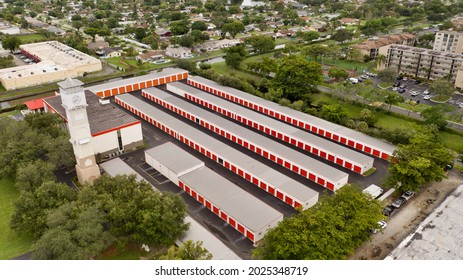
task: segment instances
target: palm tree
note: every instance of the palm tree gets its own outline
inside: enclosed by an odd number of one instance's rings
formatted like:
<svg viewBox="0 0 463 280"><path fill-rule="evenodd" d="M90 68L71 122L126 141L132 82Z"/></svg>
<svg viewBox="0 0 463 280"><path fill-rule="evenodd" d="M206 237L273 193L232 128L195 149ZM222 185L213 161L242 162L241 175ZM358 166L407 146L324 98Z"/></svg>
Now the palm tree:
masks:
<svg viewBox="0 0 463 280"><path fill-rule="evenodd" d="M383 68L386 61L386 56L382 54L379 54L376 58L377 65L377 69L379 70Z"/></svg>

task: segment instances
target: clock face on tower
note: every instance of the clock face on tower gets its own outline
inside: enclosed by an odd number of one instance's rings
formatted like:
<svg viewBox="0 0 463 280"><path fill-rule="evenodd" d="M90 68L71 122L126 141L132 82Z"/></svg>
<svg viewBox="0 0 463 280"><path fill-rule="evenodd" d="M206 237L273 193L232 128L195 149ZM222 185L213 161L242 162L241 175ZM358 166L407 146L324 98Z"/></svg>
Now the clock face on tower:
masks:
<svg viewBox="0 0 463 280"><path fill-rule="evenodd" d="M76 94L73 98L72 96L72 103L75 105L79 105L81 102L81 97L77 95Z"/></svg>

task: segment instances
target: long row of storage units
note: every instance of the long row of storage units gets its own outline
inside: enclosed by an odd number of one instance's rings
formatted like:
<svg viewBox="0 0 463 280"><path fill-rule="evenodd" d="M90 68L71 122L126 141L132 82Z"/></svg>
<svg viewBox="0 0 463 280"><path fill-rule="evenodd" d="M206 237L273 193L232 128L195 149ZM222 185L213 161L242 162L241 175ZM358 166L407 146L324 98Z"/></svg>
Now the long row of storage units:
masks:
<svg viewBox="0 0 463 280"><path fill-rule="evenodd" d="M289 108L239 90L233 88L220 85L213 81L197 76L189 76L187 82L188 84L206 91L259 112L312 132L319 135L380 158L387 159L391 156L396 147L385 142L356 131Z"/></svg>
<svg viewBox="0 0 463 280"><path fill-rule="evenodd" d="M178 82L168 84L166 89L198 104L206 107L226 116L286 142L330 161L355 172L362 174L372 168L374 159L370 157L318 136L308 133L290 125L282 123L276 120L220 98L185 84Z"/></svg>
<svg viewBox="0 0 463 280"><path fill-rule="evenodd" d="M254 184L258 187L288 204L294 207L301 207L305 209L309 208L315 204L318 200L319 193L258 161L210 136L181 121L145 102L129 94L116 96L115 102L150 123L192 148Z"/></svg>
<svg viewBox="0 0 463 280"><path fill-rule="evenodd" d="M161 85L179 80L186 79L188 76L188 71L182 69L172 68L165 68L159 72L152 72L146 75L139 76L131 78L125 79L109 82L103 84L91 86L84 89L92 92L101 98L103 98L125 93L155 86Z"/></svg>
<svg viewBox="0 0 463 280"><path fill-rule="evenodd" d="M188 230L176 243L179 247L184 242L188 240L198 241L202 241L205 248L213 255L213 259L234 260L241 259L216 237L188 215L184 218L184 222L190 225ZM100 166L109 176L114 177L120 175L135 176L138 182L139 182L145 179L126 163L119 158L115 158L99 164ZM154 186L152 186L153 190L158 191Z"/></svg>
<svg viewBox="0 0 463 280"><path fill-rule="evenodd" d="M284 145L243 127L203 109L173 95L156 88L143 89L141 95L178 114L197 123L206 128L266 158L271 160L284 167L330 190L335 191L348 183L348 174L292 149Z"/></svg>
<svg viewBox="0 0 463 280"><path fill-rule="evenodd" d="M282 214L210 169L204 166L204 163L195 157L170 142L145 151L145 161L162 174L168 178L188 194L254 243L262 239L266 232L277 225L284 218Z"/></svg>

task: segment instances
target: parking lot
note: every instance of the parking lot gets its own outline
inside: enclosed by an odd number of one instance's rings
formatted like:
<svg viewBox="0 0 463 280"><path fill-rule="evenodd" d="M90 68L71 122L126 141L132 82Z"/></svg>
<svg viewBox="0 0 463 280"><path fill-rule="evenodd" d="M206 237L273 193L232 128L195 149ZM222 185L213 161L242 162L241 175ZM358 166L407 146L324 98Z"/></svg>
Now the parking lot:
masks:
<svg viewBox="0 0 463 280"><path fill-rule="evenodd" d="M37 63L32 59L31 59L25 55L20 52L21 51L16 51L13 56L14 57L15 65L19 66L22 65L31 65Z"/></svg>

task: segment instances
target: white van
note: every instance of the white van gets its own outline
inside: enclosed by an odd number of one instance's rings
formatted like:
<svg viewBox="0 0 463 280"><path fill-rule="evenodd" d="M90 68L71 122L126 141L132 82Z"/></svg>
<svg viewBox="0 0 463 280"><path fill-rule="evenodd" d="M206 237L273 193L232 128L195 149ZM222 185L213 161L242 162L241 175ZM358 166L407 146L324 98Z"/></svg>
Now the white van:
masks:
<svg viewBox="0 0 463 280"><path fill-rule="evenodd" d="M359 82L357 78L348 78L348 81L352 83L353 84L357 84Z"/></svg>
<svg viewBox="0 0 463 280"><path fill-rule="evenodd" d="M363 190L363 193L366 193L370 195L375 199L379 197L384 191L382 188L374 184L371 185Z"/></svg>

